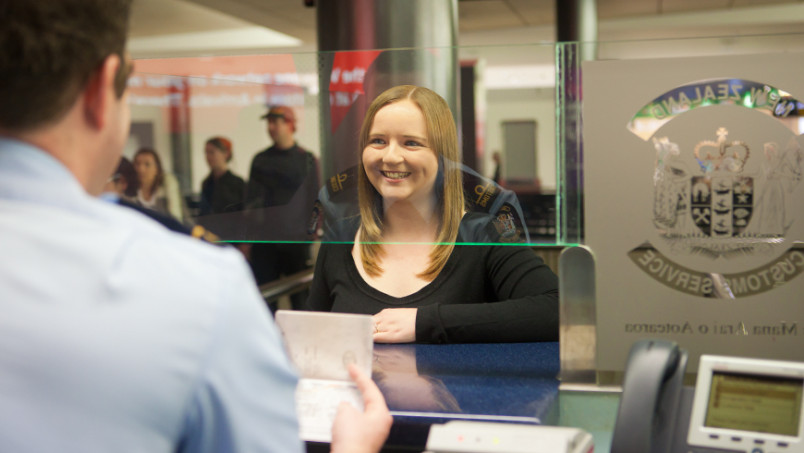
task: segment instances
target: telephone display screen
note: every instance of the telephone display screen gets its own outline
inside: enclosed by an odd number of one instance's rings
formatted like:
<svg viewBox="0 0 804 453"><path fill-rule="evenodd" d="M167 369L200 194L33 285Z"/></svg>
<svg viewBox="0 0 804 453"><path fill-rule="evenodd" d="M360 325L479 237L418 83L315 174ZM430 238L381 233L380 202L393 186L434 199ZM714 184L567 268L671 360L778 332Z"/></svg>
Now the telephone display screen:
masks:
<svg viewBox="0 0 804 453"><path fill-rule="evenodd" d="M798 436L804 383L803 379L790 378L719 372L713 372L704 426L710 427L793 436Z"/></svg>

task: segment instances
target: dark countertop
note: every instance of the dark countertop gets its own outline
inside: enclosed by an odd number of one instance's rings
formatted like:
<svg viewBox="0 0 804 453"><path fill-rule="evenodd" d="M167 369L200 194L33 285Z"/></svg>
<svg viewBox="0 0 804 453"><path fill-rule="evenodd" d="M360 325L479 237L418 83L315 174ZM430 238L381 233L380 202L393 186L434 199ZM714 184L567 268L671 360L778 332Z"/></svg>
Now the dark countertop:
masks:
<svg viewBox="0 0 804 453"><path fill-rule="evenodd" d="M375 344L373 376L384 395L394 418L394 423L388 445L424 445L430 425L456 419L537 424L550 424L555 422L557 414L554 407L558 396L559 353L558 342L542 343L472 344L437 345L423 344L388 345Z"/></svg>

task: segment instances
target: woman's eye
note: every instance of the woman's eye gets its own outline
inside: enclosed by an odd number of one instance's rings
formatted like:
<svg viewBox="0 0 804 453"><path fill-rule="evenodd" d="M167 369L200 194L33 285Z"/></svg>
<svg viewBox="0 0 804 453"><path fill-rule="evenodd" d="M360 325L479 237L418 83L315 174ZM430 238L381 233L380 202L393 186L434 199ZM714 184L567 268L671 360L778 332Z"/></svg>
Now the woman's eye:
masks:
<svg viewBox="0 0 804 453"><path fill-rule="evenodd" d="M383 139L377 138L372 138L374 139L370 139L370 144L382 145L386 143L385 142Z"/></svg>
<svg viewBox="0 0 804 453"><path fill-rule="evenodd" d="M414 140L409 140L405 142L405 145L409 147L421 147L424 145Z"/></svg>

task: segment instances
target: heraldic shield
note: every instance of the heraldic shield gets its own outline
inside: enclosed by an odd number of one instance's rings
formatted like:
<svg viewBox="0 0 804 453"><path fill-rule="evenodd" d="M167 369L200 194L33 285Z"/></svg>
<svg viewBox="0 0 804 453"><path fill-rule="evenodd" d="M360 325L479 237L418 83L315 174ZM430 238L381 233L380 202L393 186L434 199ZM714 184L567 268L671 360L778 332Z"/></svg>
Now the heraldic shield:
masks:
<svg viewBox="0 0 804 453"><path fill-rule="evenodd" d="M714 238L721 238L737 236L745 231L751 219L754 209L754 181L752 177L740 175L727 174L715 175L708 176L691 176L690 213L695 224L705 235Z"/></svg>

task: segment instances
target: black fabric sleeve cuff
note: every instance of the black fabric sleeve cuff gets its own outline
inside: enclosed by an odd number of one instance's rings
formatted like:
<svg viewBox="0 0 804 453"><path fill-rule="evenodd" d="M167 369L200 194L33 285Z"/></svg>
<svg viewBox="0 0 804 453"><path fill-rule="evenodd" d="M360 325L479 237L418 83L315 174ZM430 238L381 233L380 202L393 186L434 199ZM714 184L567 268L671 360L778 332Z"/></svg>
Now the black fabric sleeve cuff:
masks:
<svg viewBox="0 0 804 453"><path fill-rule="evenodd" d="M415 327L416 331L416 342L421 343L447 343L447 337L446 331L440 319L440 304L433 304L424 306L418 307L416 317Z"/></svg>

